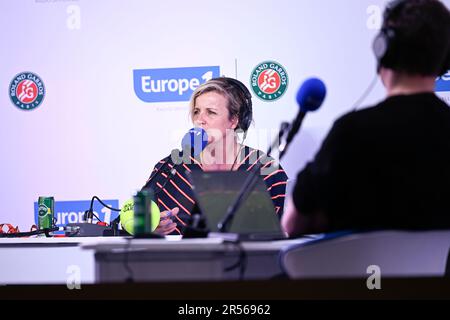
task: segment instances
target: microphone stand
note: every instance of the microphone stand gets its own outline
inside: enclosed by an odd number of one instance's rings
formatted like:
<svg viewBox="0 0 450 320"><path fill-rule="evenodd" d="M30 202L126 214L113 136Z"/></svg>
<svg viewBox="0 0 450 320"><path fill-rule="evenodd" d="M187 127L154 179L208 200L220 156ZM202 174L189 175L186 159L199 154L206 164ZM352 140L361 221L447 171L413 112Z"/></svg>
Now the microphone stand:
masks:
<svg viewBox="0 0 450 320"><path fill-rule="evenodd" d="M141 189L142 190L149 189L157 176L162 173L165 173L167 168L172 161L169 159L156 171L155 171L153 175L151 175L145 184ZM119 228L120 220L120 213L111 223L113 236L121 235ZM170 172L175 169L177 165L175 164L173 168L168 172L167 171L168 177L166 184L168 179L170 179ZM156 195L160 192L156 192L154 196L156 197ZM92 209L92 205L91 203L91 207ZM125 233L122 235L126 235ZM176 150L175 148L173 151ZM91 210L90 208L89 213ZM165 183L163 186L164 187Z"/></svg>
<svg viewBox="0 0 450 320"><path fill-rule="evenodd" d="M239 192L238 196L233 203L229 206L225 215L223 219L219 222L217 226L220 233L224 233L228 231L230 224L236 213L238 209L241 205L249 196L256 185L258 175L263 165L261 162L257 162L252 169L250 173ZM271 152L277 146L279 141L281 141L290 125L286 122L283 122L280 127L279 133L275 139L269 147L266 153L269 156ZM281 157L285 153L280 153L279 161ZM284 151L287 144L286 143L283 149Z"/></svg>
<svg viewBox="0 0 450 320"><path fill-rule="evenodd" d="M156 176L157 176L161 173L164 173L164 169L165 171L167 166L168 168L170 160L169 158L156 172L152 175L141 189L142 190L150 188L151 185Z"/></svg>
<svg viewBox="0 0 450 320"><path fill-rule="evenodd" d="M285 141L280 145L279 150L280 150L279 159L280 159L284 156L287 151L287 149L294 137L297 133L305 117L306 113L305 111L300 111L298 115L291 125ZM289 126L289 125L290 124L286 123L285 124ZM280 139L281 141L281 136Z"/></svg>
<svg viewBox="0 0 450 320"><path fill-rule="evenodd" d="M154 200L156 200L156 196L161 192L165 186L172 178L176 173L179 166L190 163L191 159L189 158L192 157L198 161L199 161L198 156L196 156L194 148L187 145L184 145L182 153L177 149L173 149L170 157L153 176L152 175L142 189L150 188L153 181L158 174L163 174L167 167L171 169L166 172L167 176L162 186L158 188L154 193ZM200 216L200 209L198 209L197 200L193 209L192 219L191 223L183 227L183 237L188 238L202 238L206 237L207 231L204 230L205 226L204 221ZM171 164L173 166L170 168Z"/></svg>

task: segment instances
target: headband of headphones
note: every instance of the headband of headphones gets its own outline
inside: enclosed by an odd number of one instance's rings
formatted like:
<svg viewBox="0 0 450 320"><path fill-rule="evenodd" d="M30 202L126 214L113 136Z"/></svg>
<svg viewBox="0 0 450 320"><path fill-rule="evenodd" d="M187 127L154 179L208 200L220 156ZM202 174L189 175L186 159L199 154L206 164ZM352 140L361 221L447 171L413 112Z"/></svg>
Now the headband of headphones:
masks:
<svg viewBox="0 0 450 320"><path fill-rule="evenodd" d="M396 53L398 49L396 49L398 42L398 35L395 29L386 25L386 22L391 19L393 15L397 14L408 0L394 0L389 3L385 9L383 19L384 19L382 28L379 33L375 38L373 42L373 51L377 60L377 65L378 71L382 65L391 69L394 66L398 58ZM443 65L439 75L445 74L450 68L450 46L447 49L447 54Z"/></svg>
<svg viewBox="0 0 450 320"><path fill-rule="evenodd" d="M250 126L252 119L252 97L250 92L246 86L240 81L234 78L222 77L226 82L235 88L242 93L244 104L240 106L238 128L239 128L246 132Z"/></svg>

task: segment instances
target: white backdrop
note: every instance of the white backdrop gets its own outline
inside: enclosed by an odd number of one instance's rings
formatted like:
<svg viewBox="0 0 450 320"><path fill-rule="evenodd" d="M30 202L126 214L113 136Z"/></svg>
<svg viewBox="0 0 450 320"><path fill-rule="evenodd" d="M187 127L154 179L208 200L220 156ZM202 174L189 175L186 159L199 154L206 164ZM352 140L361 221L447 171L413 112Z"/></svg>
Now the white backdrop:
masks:
<svg viewBox="0 0 450 320"><path fill-rule="evenodd" d="M183 133L191 127L188 115L187 101L143 102L135 93L132 70L218 66L222 75L236 77L250 87L250 76L253 69L263 61L274 60L284 66L289 78L288 91L279 99L270 103L254 97L254 122L247 144L265 150L268 138L258 138L260 130L276 131L281 122L293 119L298 111L295 100L296 90L307 77L317 76L325 82L328 93L322 108L308 116L282 164L291 179L313 157L323 138L336 118L349 110L375 76L375 62L371 50L371 43L380 25L385 0L230 0L226 1L192 0L153 1L149 0L0 0L0 139L1 161L0 172L1 194L0 223L7 222L17 225L24 231L34 223L33 204L40 195L53 195L57 201L88 200L94 195L107 199L117 199L121 203L132 196L144 183L155 163L179 145ZM40 76L45 86L45 98L35 110L23 111L11 103L9 85L16 75L27 70ZM379 81L361 107L383 100L384 92ZM450 93L443 91L438 94L448 101Z"/></svg>

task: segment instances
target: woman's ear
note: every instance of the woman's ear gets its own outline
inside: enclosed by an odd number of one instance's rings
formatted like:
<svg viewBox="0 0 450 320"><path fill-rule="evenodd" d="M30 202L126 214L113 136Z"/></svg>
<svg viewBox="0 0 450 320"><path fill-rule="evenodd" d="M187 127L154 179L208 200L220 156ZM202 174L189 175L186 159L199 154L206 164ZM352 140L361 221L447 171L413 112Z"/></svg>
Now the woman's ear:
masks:
<svg viewBox="0 0 450 320"><path fill-rule="evenodd" d="M236 114L234 117L233 115L232 121L232 125L231 127L233 130L237 128L239 122L239 118Z"/></svg>

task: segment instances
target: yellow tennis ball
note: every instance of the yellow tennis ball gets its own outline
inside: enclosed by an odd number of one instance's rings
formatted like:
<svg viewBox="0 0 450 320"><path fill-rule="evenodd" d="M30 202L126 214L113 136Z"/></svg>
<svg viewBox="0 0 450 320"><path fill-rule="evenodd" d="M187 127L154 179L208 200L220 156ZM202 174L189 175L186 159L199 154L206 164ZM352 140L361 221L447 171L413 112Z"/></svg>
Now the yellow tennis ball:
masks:
<svg viewBox="0 0 450 320"><path fill-rule="evenodd" d="M125 229L129 234L134 235L134 203L133 199L128 199L124 204L120 212L120 221L123 229ZM152 232L156 229L159 224L160 220L160 212L159 208L155 202L151 200L151 220Z"/></svg>

